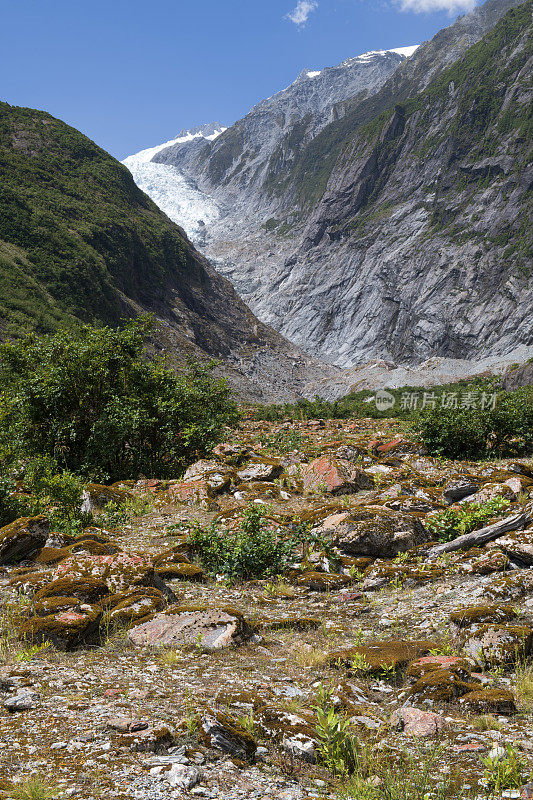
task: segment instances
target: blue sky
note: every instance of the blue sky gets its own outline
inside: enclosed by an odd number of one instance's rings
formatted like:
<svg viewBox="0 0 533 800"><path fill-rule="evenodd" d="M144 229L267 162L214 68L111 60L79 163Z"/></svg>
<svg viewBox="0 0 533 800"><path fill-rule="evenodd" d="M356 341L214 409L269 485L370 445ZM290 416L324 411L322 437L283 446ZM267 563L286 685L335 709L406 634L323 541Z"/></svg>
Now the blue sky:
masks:
<svg viewBox="0 0 533 800"><path fill-rule="evenodd" d="M0 98L12 104L41 108L77 127L118 158L170 139L183 128L217 120L227 125L245 114L253 104L287 86L303 68L323 68L368 50L411 45L426 40L474 4L475 0L253 0L39 0L0 0L1 25L0 34Z"/></svg>

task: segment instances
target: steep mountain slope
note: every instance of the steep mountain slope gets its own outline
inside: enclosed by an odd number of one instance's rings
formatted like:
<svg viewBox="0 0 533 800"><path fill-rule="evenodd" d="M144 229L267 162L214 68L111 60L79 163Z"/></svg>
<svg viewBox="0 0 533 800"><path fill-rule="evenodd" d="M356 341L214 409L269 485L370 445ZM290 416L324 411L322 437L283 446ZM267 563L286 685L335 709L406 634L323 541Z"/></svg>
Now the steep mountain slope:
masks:
<svg viewBox="0 0 533 800"><path fill-rule="evenodd" d="M61 326L75 327L81 322L116 324L122 316L152 311L159 323L152 346L165 350L178 361L188 354L223 358L229 378L243 392L258 397L290 396L303 389L306 381L325 374L322 365L304 356L275 332L259 322L235 293L230 283L215 272L184 235L135 184L128 170L79 132L44 112L0 103L0 326L3 336L15 336L26 330L49 331Z"/></svg>
<svg viewBox="0 0 533 800"><path fill-rule="evenodd" d="M268 317L287 336L340 363L356 363L377 355L408 363L435 355L466 358L482 354L503 354L520 345L533 345L533 282L531 266L531 111L532 27L530 2L509 11L488 35L414 97L385 112L355 132L340 151L325 194L311 216L298 254L289 259L270 292L277 290L277 307ZM308 319L304 331L298 321Z"/></svg>
<svg viewBox="0 0 533 800"><path fill-rule="evenodd" d="M399 64L414 48L401 48L397 51L377 51L348 59L337 66L320 70L305 69L288 88L257 104L249 113L210 144L194 143L194 147L177 144L159 151L153 158L154 162L170 164L193 176L200 188L222 203L245 207L247 212L264 207L269 197L268 187L275 177L289 168L297 153L331 121L342 117L345 112L344 101L355 96L364 97L376 91Z"/></svg>

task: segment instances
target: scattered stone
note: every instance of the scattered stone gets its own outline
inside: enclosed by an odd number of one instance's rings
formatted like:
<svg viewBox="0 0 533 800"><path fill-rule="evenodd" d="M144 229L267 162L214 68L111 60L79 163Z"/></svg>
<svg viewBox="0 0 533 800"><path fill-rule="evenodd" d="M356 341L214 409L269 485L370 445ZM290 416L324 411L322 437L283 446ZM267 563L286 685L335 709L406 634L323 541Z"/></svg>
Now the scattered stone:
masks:
<svg viewBox="0 0 533 800"><path fill-rule="evenodd" d="M35 708L40 698L39 694L28 690L21 690L15 695L6 699L2 705L11 713L20 712L30 710Z"/></svg>

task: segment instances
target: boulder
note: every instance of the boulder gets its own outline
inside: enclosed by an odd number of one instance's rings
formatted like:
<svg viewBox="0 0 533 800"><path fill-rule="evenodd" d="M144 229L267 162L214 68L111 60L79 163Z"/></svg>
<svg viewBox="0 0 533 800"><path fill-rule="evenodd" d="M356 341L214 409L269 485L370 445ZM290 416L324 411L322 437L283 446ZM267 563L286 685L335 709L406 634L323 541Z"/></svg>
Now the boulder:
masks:
<svg viewBox="0 0 533 800"><path fill-rule="evenodd" d="M483 625L489 623L501 623L510 621L517 616L517 611L512 605L501 605L487 604L465 607L457 610L450 614L450 620L456 624L459 628L464 628L476 625Z"/></svg>
<svg viewBox="0 0 533 800"><path fill-rule="evenodd" d="M204 570L199 566L194 564L182 562L183 563L163 563L156 565L156 572L159 577L163 579L175 579L191 581L202 581L204 578Z"/></svg>
<svg viewBox="0 0 533 800"><path fill-rule="evenodd" d="M419 738L434 737L446 729L448 725L445 719L441 716L433 712L425 711L413 707L405 706L394 711L390 719L390 723L391 727L408 736Z"/></svg>
<svg viewBox="0 0 533 800"><path fill-rule="evenodd" d="M451 504L470 496L479 490L479 482L476 481L470 478L460 478L458 479L451 479L446 482L443 489L443 496L446 501Z"/></svg>
<svg viewBox="0 0 533 800"><path fill-rule="evenodd" d="M508 533L498 539L498 545L504 552L507 556L528 566L533 566L533 527L525 530Z"/></svg>
<svg viewBox="0 0 533 800"><path fill-rule="evenodd" d="M468 710L474 713L481 714L491 713L494 714L514 714L517 710L513 693L509 691L501 689L488 688L467 693L460 699L460 703Z"/></svg>
<svg viewBox="0 0 533 800"><path fill-rule="evenodd" d="M185 645L199 646L206 649L213 650L232 645L238 645L252 637L253 630L238 611L231 609L198 609L194 607L179 606L158 614L144 624L134 627L129 634L129 641L137 646L179 647Z"/></svg>
<svg viewBox="0 0 533 800"><path fill-rule="evenodd" d="M505 603L514 602L526 594L530 594L533 590L533 571L527 570L516 570L510 574L492 579L484 586L481 596L490 603L504 602Z"/></svg>
<svg viewBox="0 0 533 800"><path fill-rule="evenodd" d="M515 499L515 494L509 486L503 483L486 483L480 490L464 499L460 501L460 504L469 503L485 503L498 497L502 497L511 501Z"/></svg>
<svg viewBox="0 0 533 800"><path fill-rule="evenodd" d="M406 673L407 678L413 683L423 676L432 671L446 669L451 670L466 681L470 678L470 671L473 665L467 660L459 656L431 655L419 659L410 663Z"/></svg>
<svg viewBox="0 0 533 800"><path fill-rule="evenodd" d="M102 608L97 605L93 606L83 603L78 610L70 610L44 616L35 616L25 621L19 629L19 633L21 637L39 645L49 641L61 650L71 650L81 645L90 645L99 643L99 626L102 615Z"/></svg>
<svg viewBox="0 0 533 800"><path fill-rule="evenodd" d="M256 727L262 736L272 740L294 758L310 763L316 763L316 749L318 745L315 729L316 720L312 713L303 710L295 713L273 706L264 705L254 712L254 719Z"/></svg>
<svg viewBox="0 0 533 800"><path fill-rule="evenodd" d="M178 481L170 485L168 490L169 498L175 502L191 505L196 505L206 510L216 510L217 506L214 500L215 491L206 479L200 478L188 481Z"/></svg>
<svg viewBox="0 0 533 800"><path fill-rule="evenodd" d="M82 494L81 512L89 514L103 510L107 504L112 502L118 504L123 503L131 497L130 490L97 484L88 484Z"/></svg>
<svg viewBox="0 0 533 800"><path fill-rule="evenodd" d="M325 492L333 495L340 494L348 494L361 490L374 488L374 479L347 461L329 459L326 455L314 460L302 469L302 475L303 487L306 492Z"/></svg>
<svg viewBox="0 0 533 800"><path fill-rule="evenodd" d="M0 529L0 565L8 565L31 559L45 546L49 531L49 524L47 518L43 516L22 517Z"/></svg>
<svg viewBox="0 0 533 800"><path fill-rule="evenodd" d="M283 466L278 460L265 458L257 462L251 462L237 472L237 476L241 482L264 481L272 481L279 477L283 471Z"/></svg>
<svg viewBox="0 0 533 800"><path fill-rule="evenodd" d="M204 713L199 724L199 739L204 746L220 750L242 760L253 761L257 747L255 740L239 723L221 712L213 708L208 708Z"/></svg>
<svg viewBox="0 0 533 800"><path fill-rule="evenodd" d="M407 514L390 510L379 506L363 506L347 512L333 515L325 519L319 531L332 534L334 542L341 551L351 555L387 558L394 558L400 553L413 548L428 541L431 537L417 518Z"/></svg>
<svg viewBox="0 0 533 800"><path fill-rule="evenodd" d="M408 692L409 703L418 704L427 704L431 705L451 702L469 692L483 688L481 684L466 679L462 669L452 666L447 669L443 668L431 670L422 675L411 687Z"/></svg>
<svg viewBox="0 0 533 800"><path fill-rule="evenodd" d="M508 625L486 624L473 633L468 633L463 642L463 648L466 653L484 667L516 662L524 659L531 653L533 642L533 630L528 626L522 625L512 626Z"/></svg>
<svg viewBox="0 0 533 800"><path fill-rule="evenodd" d="M109 590L105 581L100 578L95 578L86 576L76 577L67 576L59 578L48 583L41 589L36 592L34 596L35 603L54 597L70 597L77 598L78 602L93 603L97 602L102 598L109 594Z"/></svg>
<svg viewBox="0 0 533 800"><path fill-rule="evenodd" d="M391 640L387 641L377 641L333 652L328 657L328 663L332 666L342 666L353 667L358 671L370 674L390 673L394 674L407 666L410 662L427 654L432 650L438 648L438 643L427 640L414 640L410 641L398 640Z"/></svg>
<svg viewBox="0 0 533 800"><path fill-rule="evenodd" d="M305 572L297 580L297 585L303 587L307 588L313 591L324 591L341 589L353 583L353 578L347 575L343 575L330 573L314 572Z"/></svg>
<svg viewBox="0 0 533 800"><path fill-rule="evenodd" d="M110 593L117 593L138 586L154 586L161 589L160 580L156 578L152 557L144 554L140 555L123 552L115 555L90 555L80 554L69 558L59 564L54 574L56 580L66 578L75 581L90 578L105 582Z"/></svg>
<svg viewBox="0 0 533 800"><path fill-rule="evenodd" d="M105 612L102 625L112 628L135 625L144 622L154 614L163 610L166 605L166 601L162 593L156 589L147 587L116 594L105 598L103 605Z"/></svg>

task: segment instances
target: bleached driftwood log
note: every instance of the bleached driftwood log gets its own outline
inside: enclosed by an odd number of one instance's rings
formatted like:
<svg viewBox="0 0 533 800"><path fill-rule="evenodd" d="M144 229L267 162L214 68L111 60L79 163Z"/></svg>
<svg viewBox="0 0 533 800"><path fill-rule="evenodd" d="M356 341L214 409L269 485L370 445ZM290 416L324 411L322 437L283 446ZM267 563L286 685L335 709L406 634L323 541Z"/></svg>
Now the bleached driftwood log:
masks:
<svg viewBox="0 0 533 800"><path fill-rule="evenodd" d="M432 558L446 552L451 552L460 549L467 549L484 544L495 539L508 532L523 529L529 521L528 516L524 513L520 513L509 516L500 521L488 526L464 535L460 536L453 540L430 548L427 554L427 558Z"/></svg>

